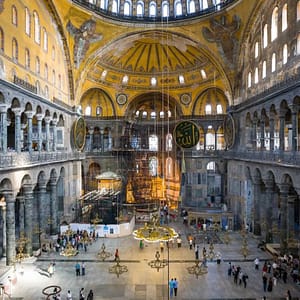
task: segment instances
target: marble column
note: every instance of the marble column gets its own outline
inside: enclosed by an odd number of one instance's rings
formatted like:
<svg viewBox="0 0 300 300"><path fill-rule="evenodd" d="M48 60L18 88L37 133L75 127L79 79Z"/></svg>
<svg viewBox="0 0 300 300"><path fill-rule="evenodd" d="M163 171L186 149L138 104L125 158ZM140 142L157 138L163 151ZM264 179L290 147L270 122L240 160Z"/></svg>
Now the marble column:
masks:
<svg viewBox="0 0 300 300"><path fill-rule="evenodd" d="M42 232L49 233L49 227L48 229L49 223L49 210L48 206L46 202L46 182L43 180L42 180L38 182L38 190L37 194L38 198L39 216L39 227Z"/></svg>
<svg viewBox="0 0 300 300"><path fill-rule="evenodd" d="M295 205L296 196L294 195L288 195L287 200L287 235L288 239L294 239L295 237L295 208L294 203Z"/></svg>
<svg viewBox="0 0 300 300"><path fill-rule="evenodd" d="M21 112L20 108L15 108L11 110L14 112L15 116L15 151L18 153L22 152L21 151Z"/></svg>
<svg viewBox="0 0 300 300"><path fill-rule="evenodd" d="M50 123L51 119L48 115L46 118L45 116L45 122L46 138L45 145L45 149L48 153L50 150Z"/></svg>
<svg viewBox="0 0 300 300"><path fill-rule="evenodd" d="M28 125L27 132L27 146L29 153L32 153L32 123L32 119L34 115L34 112L32 111L27 111L25 112L27 116L27 127Z"/></svg>
<svg viewBox="0 0 300 300"><path fill-rule="evenodd" d="M254 227L253 231L254 235L260 236L261 234L261 218L260 214L261 196L261 178L259 177L253 177L253 190L254 210L254 217L253 215L254 221Z"/></svg>
<svg viewBox="0 0 300 300"><path fill-rule="evenodd" d="M2 219L3 220L2 237L2 253L3 257L6 257L6 203L5 201L1 201L0 203Z"/></svg>
<svg viewBox="0 0 300 300"><path fill-rule="evenodd" d="M297 151L297 147L298 147L297 143L298 135L298 109L300 109L296 106L292 111L292 151Z"/></svg>
<svg viewBox="0 0 300 300"><path fill-rule="evenodd" d="M7 109L6 105L0 105L0 151L5 154L6 152L7 154Z"/></svg>
<svg viewBox="0 0 300 300"><path fill-rule="evenodd" d="M25 214L24 212L25 220L25 237L29 240L26 244L26 253L30 256L32 256L32 252L33 236L32 232L33 230L33 220L32 222L33 216L33 198L32 185L30 184L23 184L23 190L25 201Z"/></svg>
<svg viewBox="0 0 300 300"><path fill-rule="evenodd" d="M272 242L272 225L273 215L274 195L274 180L269 178L264 180L265 185L266 189L265 196L265 201L266 203L264 209L265 207L264 215L265 221L266 227L265 225L265 230L266 242Z"/></svg>
<svg viewBox="0 0 300 300"><path fill-rule="evenodd" d="M279 147L279 149L282 153L284 150L285 144L284 137L285 121L285 112L280 112L280 116L279 118L280 122L279 135L280 142Z"/></svg>
<svg viewBox="0 0 300 300"><path fill-rule="evenodd" d="M58 121L57 119L53 119L52 122L53 136L52 151L56 152L54 151L56 151L57 143L57 125Z"/></svg>
<svg viewBox="0 0 300 300"><path fill-rule="evenodd" d="M215 131L215 136L214 134L215 142L214 140L215 145L214 150L218 150L217 147L217 131Z"/></svg>
<svg viewBox="0 0 300 300"><path fill-rule="evenodd" d="M16 197L17 201L19 204L19 210L18 214L19 220L19 229L20 233L25 233L25 200L24 196L21 195Z"/></svg>
<svg viewBox="0 0 300 300"><path fill-rule="evenodd" d="M89 128L89 142L88 149L89 151L93 151L93 136L94 130L93 128Z"/></svg>
<svg viewBox="0 0 300 300"><path fill-rule="evenodd" d="M104 152L104 129L102 128L100 128L100 142L101 152Z"/></svg>
<svg viewBox="0 0 300 300"><path fill-rule="evenodd" d="M252 149L255 150L257 150L257 121L253 121L252 136L253 141L253 145Z"/></svg>
<svg viewBox="0 0 300 300"><path fill-rule="evenodd" d="M39 152L43 151L42 150L42 145L43 147L42 142L43 142L42 129L42 123L43 115L41 114L37 114L36 116L37 120L38 136L38 140L37 147Z"/></svg>
<svg viewBox="0 0 300 300"><path fill-rule="evenodd" d="M287 210L288 194L290 186L289 184L280 184L280 217L281 215L280 224L280 247L282 252L285 253L287 249L287 237L288 239L287 232Z"/></svg>
<svg viewBox="0 0 300 300"><path fill-rule="evenodd" d="M259 150L265 150L265 120L263 120L265 119L261 120L260 124L260 128L261 134L260 139L261 149Z"/></svg>
<svg viewBox="0 0 300 300"><path fill-rule="evenodd" d="M57 185L57 178L55 177L51 177L50 180L50 213L51 217L50 230L50 234L53 235L57 234L58 233L57 214L57 195L56 191Z"/></svg>
<svg viewBox="0 0 300 300"><path fill-rule="evenodd" d="M3 196L4 195L6 203L6 256L6 264L9 265L13 265L15 261L16 255L16 247L15 226L15 199L14 199L12 191L6 190L8 191L2 191Z"/></svg>
<svg viewBox="0 0 300 300"><path fill-rule="evenodd" d="M275 129L274 124L275 126L274 122L275 122L274 118L274 114L271 114L270 117L269 121L270 133L270 151L274 151L274 133Z"/></svg>

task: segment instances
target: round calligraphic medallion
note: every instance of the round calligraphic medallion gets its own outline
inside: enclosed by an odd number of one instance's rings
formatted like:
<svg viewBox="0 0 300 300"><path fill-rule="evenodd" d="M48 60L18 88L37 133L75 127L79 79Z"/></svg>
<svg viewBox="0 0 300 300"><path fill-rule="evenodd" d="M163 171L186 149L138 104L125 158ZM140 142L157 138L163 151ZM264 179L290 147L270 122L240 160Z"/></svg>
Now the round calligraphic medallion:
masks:
<svg viewBox="0 0 300 300"><path fill-rule="evenodd" d="M174 139L177 145L183 148L191 148L198 144L200 133L198 128L196 124L190 121L183 121L179 123L175 126L174 133L173 132Z"/></svg>
<svg viewBox="0 0 300 300"><path fill-rule="evenodd" d="M74 126L74 144L77 150L82 150L85 144L86 134L86 127L85 120L81 117L80 117L75 121Z"/></svg>
<svg viewBox="0 0 300 300"><path fill-rule="evenodd" d="M191 98L189 94L182 94L180 98L182 104L187 105L189 105L191 101Z"/></svg>
<svg viewBox="0 0 300 300"><path fill-rule="evenodd" d="M235 140L235 125L234 120L231 114L227 114L224 121L224 137L226 145L227 148L229 149L233 147Z"/></svg>
<svg viewBox="0 0 300 300"><path fill-rule="evenodd" d="M118 104L120 105L124 105L127 101L127 96L124 94L120 94L116 97L118 98L116 99Z"/></svg>

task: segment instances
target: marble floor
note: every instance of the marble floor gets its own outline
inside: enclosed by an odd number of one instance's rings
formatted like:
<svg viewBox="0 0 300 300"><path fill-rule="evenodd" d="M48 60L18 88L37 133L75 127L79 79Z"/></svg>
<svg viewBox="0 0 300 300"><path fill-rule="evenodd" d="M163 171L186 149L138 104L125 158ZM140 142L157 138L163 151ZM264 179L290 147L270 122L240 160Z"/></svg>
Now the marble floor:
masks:
<svg viewBox="0 0 300 300"><path fill-rule="evenodd" d="M280 279L272 292L263 292L262 275L261 270L255 270L253 261L257 256L260 260L260 266L266 260L271 260L272 256L268 253L257 248L258 240L248 234L248 247L249 253L245 260L241 252L242 238L240 234L233 232L229 234L230 238L230 243L214 244L214 253L220 252L222 256L221 264L217 264L215 260L207 262L207 273L197 276L191 273L195 264L195 249L190 250L187 238L188 234L193 234L193 229L183 226L181 219L177 222L170 225L182 233L182 247L178 248L176 244L160 253L159 244L146 244L143 249L139 249L139 242L131 236L112 239L106 239L100 238L87 248L87 252L81 250L77 256L67 258L55 252L44 254L37 259L29 259L14 269L5 267L4 262L0 262L1 280L12 299L31 299L38 300L47 298L42 292L45 287L52 286L48 291L52 291L54 286L61 288L61 299L66 300L67 290L71 290L74 300L79 300L79 291L83 286L86 296L91 288L94 293L94 300L106 299L119 300L123 299L127 300L155 300L178 299L185 300L208 299L261 299L265 295L267 299L284 299L288 288L296 300L300 295L300 286L293 283L290 276L286 285ZM239 265L242 271L247 273L249 279L246 287L234 283L233 278L228 276L227 272L229 261L233 265ZM104 261L98 258L97 254L104 242L106 251L112 253L118 248L120 256L119 270L125 271L118 276L110 271L117 266L112 255ZM179 284L177 297L170 297L168 290L168 279L177 278ZM86 266L86 274L82 276L76 276L75 269L75 264L84 262ZM164 268L155 268L155 255L158 250L160 254L160 260L170 261ZM55 262L55 272L51 278L43 274L41 270L46 270L50 262ZM209 252L209 247L200 243L200 250L204 245Z"/></svg>

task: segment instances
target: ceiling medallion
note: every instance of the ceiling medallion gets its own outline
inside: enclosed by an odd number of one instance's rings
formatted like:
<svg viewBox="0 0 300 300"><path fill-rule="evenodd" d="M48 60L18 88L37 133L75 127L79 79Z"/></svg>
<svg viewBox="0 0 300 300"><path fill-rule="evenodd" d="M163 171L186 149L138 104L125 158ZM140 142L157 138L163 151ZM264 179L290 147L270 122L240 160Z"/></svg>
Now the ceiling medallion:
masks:
<svg viewBox="0 0 300 300"><path fill-rule="evenodd" d="M188 105L191 103L191 96L188 94L182 94L180 97L180 99L181 103L187 106Z"/></svg>
<svg viewBox="0 0 300 300"><path fill-rule="evenodd" d="M121 94L117 95L117 96L116 100L119 105L124 105L127 101L127 96L124 94Z"/></svg>

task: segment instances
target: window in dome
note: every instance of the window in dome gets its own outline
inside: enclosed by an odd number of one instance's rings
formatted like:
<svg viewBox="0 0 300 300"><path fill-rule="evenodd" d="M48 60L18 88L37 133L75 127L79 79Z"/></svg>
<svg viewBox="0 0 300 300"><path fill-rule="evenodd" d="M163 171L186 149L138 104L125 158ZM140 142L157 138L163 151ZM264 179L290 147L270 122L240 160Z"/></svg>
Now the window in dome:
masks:
<svg viewBox="0 0 300 300"><path fill-rule="evenodd" d="M300 0L297 2L297 21L299 21L300 19Z"/></svg>
<svg viewBox="0 0 300 300"><path fill-rule="evenodd" d="M266 24L264 25L263 38L263 47L266 48L268 44L268 24Z"/></svg>
<svg viewBox="0 0 300 300"><path fill-rule="evenodd" d="M46 53L48 50L48 36L47 32L45 28L43 28L43 48Z"/></svg>
<svg viewBox="0 0 300 300"><path fill-rule="evenodd" d="M12 44L12 58L17 61L18 61L18 44L16 39L14 38L13 37Z"/></svg>
<svg viewBox="0 0 300 300"><path fill-rule="evenodd" d="M259 54L259 44L257 41L255 44L255 58L257 58Z"/></svg>
<svg viewBox="0 0 300 300"><path fill-rule="evenodd" d="M138 109L135 113L136 117L139 117L140 113L140 111Z"/></svg>
<svg viewBox="0 0 300 300"><path fill-rule="evenodd" d="M172 178L173 174L173 164L172 159L173 158L169 157L166 160L166 174L167 178Z"/></svg>
<svg viewBox="0 0 300 300"><path fill-rule="evenodd" d="M31 32L30 28L31 24L31 18L29 9L26 6L25 11L25 33L30 36Z"/></svg>
<svg viewBox="0 0 300 300"><path fill-rule="evenodd" d="M30 54L29 49L26 48L25 51L25 67L29 69L30 67Z"/></svg>
<svg viewBox="0 0 300 300"><path fill-rule="evenodd" d="M286 64L287 63L288 55L288 49L287 44L284 44L283 49L283 64Z"/></svg>
<svg viewBox="0 0 300 300"><path fill-rule="evenodd" d="M128 77L129 76L125 75L122 80L122 81L123 84L127 84L128 82Z"/></svg>
<svg viewBox="0 0 300 300"><path fill-rule="evenodd" d="M45 64L44 69L44 76L47 81L48 79L48 66L49 65Z"/></svg>
<svg viewBox="0 0 300 300"><path fill-rule="evenodd" d="M160 113L159 114L161 119L163 119L165 116L164 111L160 111Z"/></svg>
<svg viewBox="0 0 300 300"><path fill-rule="evenodd" d="M250 88L252 84L251 79L252 75L250 71L248 74L248 88Z"/></svg>
<svg viewBox="0 0 300 300"><path fill-rule="evenodd" d="M36 74L40 74L40 60L38 56L37 56L35 60L35 68Z"/></svg>
<svg viewBox="0 0 300 300"><path fill-rule="evenodd" d="M263 61L262 68L262 77L263 79L266 78L266 61Z"/></svg>
<svg viewBox="0 0 300 300"><path fill-rule="evenodd" d="M172 147L173 141L172 134L170 133L169 132L166 136L166 151L172 151Z"/></svg>
<svg viewBox="0 0 300 300"><path fill-rule="evenodd" d="M12 9L12 24L16 26L18 25L18 19L17 10L15 6L13 4Z"/></svg>
<svg viewBox="0 0 300 300"><path fill-rule="evenodd" d="M217 104L216 108L217 112L217 114L223 114L223 109L221 104Z"/></svg>
<svg viewBox="0 0 300 300"><path fill-rule="evenodd" d="M107 70L103 70L102 75L101 73L101 78L104 79L105 78L107 74Z"/></svg>
<svg viewBox="0 0 300 300"><path fill-rule="evenodd" d="M276 71L276 55L274 52L272 55L272 64L271 71L274 72Z"/></svg>
<svg viewBox="0 0 300 300"><path fill-rule="evenodd" d="M91 116L91 106L87 106L85 110L85 115L87 116Z"/></svg>
<svg viewBox="0 0 300 300"><path fill-rule="evenodd" d="M165 2L162 3L162 17L169 17L169 3L165 1Z"/></svg>
<svg viewBox="0 0 300 300"><path fill-rule="evenodd" d="M158 161L156 157L150 157L149 160L149 175L152 176L157 176ZM150 147L150 142L149 144L149 149ZM154 150L152 151L156 151L158 150Z"/></svg>
<svg viewBox="0 0 300 300"><path fill-rule="evenodd" d="M152 151L158 151L158 137L155 135L153 134L149 136L149 150Z"/></svg>
<svg viewBox="0 0 300 300"><path fill-rule="evenodd" d="M185 83L184 76L183 75L179 75L179 82L180 84L184 84Z"/></svg>
<svg viewBox="0 0 300 300"><path fill-rule="evenodd" d="M175 16L181 16L182 14L182 4L180 0L177 0L175 3Z"/></svg>
<svg viewBox="0 0 300 300"><path fill-rule="evenodd" d="M144 3L141 1L140 0L137 4L137 9L136 7L137 15L137 16L142 17L144 14Z"/></svg>
<svg viewBox="0 0 300 300"><path fill-rule="evenodd" d="M206 73L204 69L201 69L201 72L200 70L202 78L204 79L208 78L207 77Z"/></svg>
<svg viewBox="0 0 300 300"><path fill-rule="evenodd" d="M96 109L96 115L98 116L102 116L102 107L101 106L97 106Z"/></svg>
<svg viewBox="0 0 300 300"><path fill-rule="evenodd" d="M271 41L273 41L277 38L278 34L278 7L275 7L272 14L271 27Z"/></svg>
<svg viewBox="0 0 300 300"><path fill-rule="evenodd" d="M126 16L130 16L131 14L131 3L128 1L127 0L124 4L124 15Z"/></svg>
<svg viewBox="0 0 300 300"><path fill-rule="evenodd" d="M256 66L254 76L254 83L257 84L258 82L258 69Z"/></svg>
<svg viewBox="0 0 300 300"><path fill-rule="evenodd" d="M152 86L156 86L157 82L157 79L154 77L152 77L151 80L151 84Z"/></svg>
<svg viewBox="0 0 300 300"><path fill-rule="evenodd" d="M200 10L203 10L208 9L208 1L206 0L200 0Z"/></svg>
<svg viewBox="0 0 300 300"><path fill-rule="evenodd" d="M156 15L156 4L155 2L151 2L150 5L149 12L149 16L151 17L155 17Z"/></svg>
<svg viewBox="0 0 300 300"><path fill-rule="evenodd" d="M39 44L40 44L40 24L39 17L36 11L35 10L33 14L34 20L34 32L35 42Z"/></svg>
<svg viewBox="0 0 300 300"><path fill-rule="evenodd" d="M118 13L118 4L117 0L113 0L112 5L112 13Z"/></svg>
<svg viewBox="0 0 300 300"><path fill-rule="evenodd" d="M205 109L205 114L207 115L211 115L212 113L212 106L210 104L206 104Z"/></svg>
<svg viewBox="0 0 300 300"><path fill-rule="evenodd" d="M142 114L142 118L145 118L143 119L147 118L147 114L148 115L147 111L143 111Z"/></svg>
<svg viewBox="0 0 300 300"><path fill-rule="evenodd" d="M191 14L196 12L195 3L195 1L194 0L190 0L189 2L188 0L188 13L189 13Z"/></svg>
<svg viewBox="0 0 300 300"><path fill-rule="evenodd" d="M285 31L287 29L288 25L288 15L287 4L284 4L282 11L282 31Z"/></svg>
<svg viewBox="0 0 300 300"><path fill-rule="evenodd" d="M170 110L168 110L167 114L168 112L168 118L171 118L172 116L172 114Z"/></svg>
<svg viewBox="0 0 300 300"><path fill-rule="evenodd" d="M153 110L150 114L150 118L152 119L156 119L156 112L154 111Z"/></svg>

